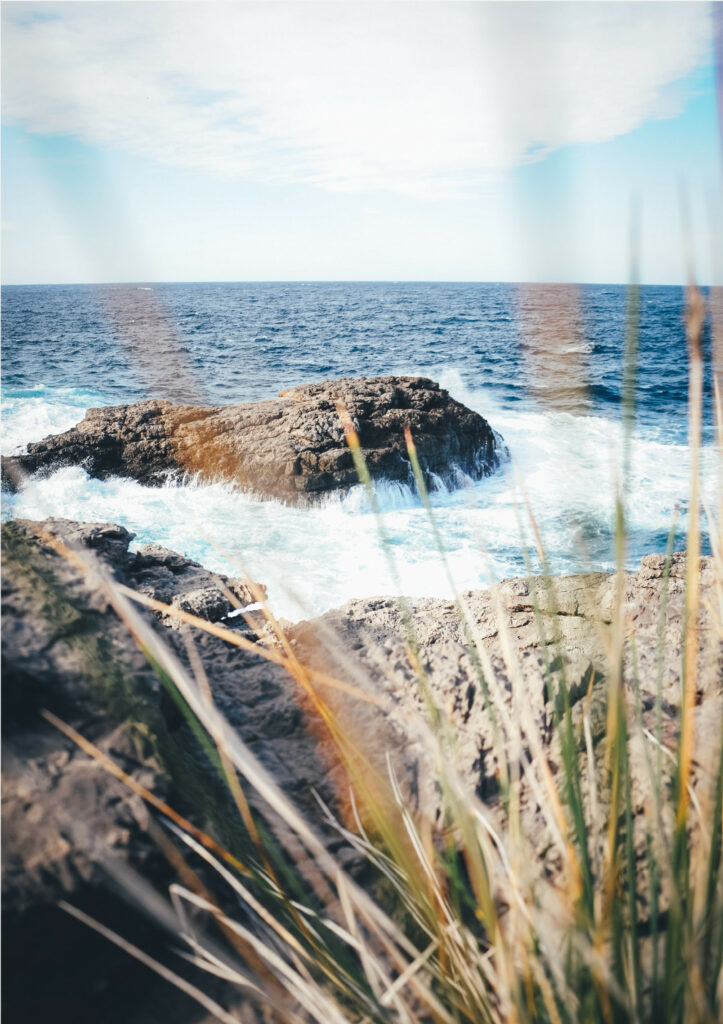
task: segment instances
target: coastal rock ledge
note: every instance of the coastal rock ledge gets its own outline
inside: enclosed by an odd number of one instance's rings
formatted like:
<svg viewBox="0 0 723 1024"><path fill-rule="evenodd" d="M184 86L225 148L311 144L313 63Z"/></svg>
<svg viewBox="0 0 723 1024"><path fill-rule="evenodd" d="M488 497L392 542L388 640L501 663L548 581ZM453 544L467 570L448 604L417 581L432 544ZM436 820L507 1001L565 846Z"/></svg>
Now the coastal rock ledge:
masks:
<svg viewBox="0 0 723 1024"><path fill-rule="evenodd" d="M222 406L183 406L159 399L89 410L81 422L64 433L30 444L26 454L3 459L3 481L12 488L19 486L25 474L52 471L66 465L82 465L90 475L101 479L113 476L129 477L147 485L160 485L173 473L197 475L204 480L227 480L255 494L297 504L323 492L345 490L358 481L335 403L341 401L350 413L372 477L411 483L411 472L403 434L405 425L410 426L428 485L434 486L436 477L453 486L462 474L477 479L492 472L499 460L498 437L484 418L455 400L435 382L423 377L343 378L291 388L271 400Z"/></svg>

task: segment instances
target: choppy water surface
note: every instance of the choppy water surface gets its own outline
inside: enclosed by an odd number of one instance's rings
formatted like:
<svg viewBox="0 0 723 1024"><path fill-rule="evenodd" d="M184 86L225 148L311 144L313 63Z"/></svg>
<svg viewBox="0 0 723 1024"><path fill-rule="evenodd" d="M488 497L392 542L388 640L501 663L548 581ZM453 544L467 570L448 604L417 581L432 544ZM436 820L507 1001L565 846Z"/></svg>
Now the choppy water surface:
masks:
<svg viewBox="0 0 723 1024"><path fill-rule="evenodd" d="M506 440L513 459L501 472L466 489L434 494L435 512L458 587L485 586L491 578L524 573L517 482L522 481L556 572L612 567L612 506L621 450L619 408L625 314L624 288L447 284L305 284L301 283L7 288L3 290L3 453L75 424L88 407L154 397L201 403L226 403L271 397L292 384L350 375L418 373L430 376L488 419ZM373 519L360 492L330 498L320 507L299 509L253 500L225 485L146 488L127 480L94 481L77 467L29 483L19 495L3 495L3 515L39 518L51 515L120 522L137 533L136 543L161 542L226 573L243 566L268 585L277 613L291 617L322 611L353 597L391 592L392 582ZM686 444L687 370L681 289L647 287L642 292L635 443L632 464L629 564L665 545L675 504L680 504L683 530L690 463ZM380 496L405 592L415 595L446 595L446 579L422 506L408 488L382 483ZM709 500L715 495L715 468L707 393L703 477Z"/></svg>

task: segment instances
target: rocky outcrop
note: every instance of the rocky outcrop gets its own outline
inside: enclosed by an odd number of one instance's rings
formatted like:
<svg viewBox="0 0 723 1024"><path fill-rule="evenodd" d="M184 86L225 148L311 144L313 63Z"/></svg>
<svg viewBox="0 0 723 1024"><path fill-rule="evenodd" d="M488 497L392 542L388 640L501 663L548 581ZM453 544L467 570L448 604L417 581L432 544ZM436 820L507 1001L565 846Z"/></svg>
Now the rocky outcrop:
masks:
<svg viewBox="0 0 723 1024"><path fill-rule="evenodd" d="M148 832L149 813L142 799L92 761L39 714L44 708L72 725L137 781L245 858L249 843L213 766L148 660L102 594L47 544L53 535L122 583L175 607L214 621L251 597L243 581L207 572L198 564L155 545L129 552L132 534L119 526L48 520L39 525L17 521L2 527L3 570L2 577L2 812L4 1017L10 1022L45 1018L114 1024L176 1020L184 1024L199 1019L198 1006L60 910L56 904L61 897L91 914L164 961L170 936L135 905L122 881L123 871L131 867L162 893L176 877ZM198 630L193 639L213 685L214 699L260 759L301 806L315 807L310 788L317 785L329 800L333 798L313 738L307 733L292 683L282 669ZM176 616L144 613L181 661L188 663L187 639ZM236 616L226 623L247 636L254 636L250 622Z"/></svg>
<svg viewBox="0 0 723 1024"><path fill-rule="evenodd" d="M234 604L253 596L241 581L209 573L197 564L157 546L128 551L132 535L119 526L50 520L42 524L16 522L3 526L3 867L6 974L5 1000L15 1009L6 1019L37 1019L51 1008L74 1020L155 1021L146 1008L159 996L123 976L124 957L94 940L54 907L60 895L90 910L142 945L163 949L167 938L139 925L114 887L119 865L134 867L162 890L174 876L149 836L147 808L38 715L45 707L73 725L130 774L244 858L251 850L235 809L195 736L131 635L102 594L47 544L48 533L97 560L121 582L180 609L211 619L227 616ZM605 573L540 581L511 580L463 596L468 621L463 625L452 602L430 599L410 604L411 632L395 599L356 600L312 622L287 626L288 640L303 665L332 673L373 700L329 687L322 693L370 765L385 774L389 755L410 809L439 820L442 804L423 691L409 654L414 649L434 702L455 733L454 763L465 784L485 802L491 821L503 831L498 746L485 688L493 695L498 728L522 749L521 825L551 877L561 866L546 831L545 813L530 784L536 734L552 776L560 772L561 756L553 726L564 678L581 758L587 756L581 717L587 714L595 766L603 779L607 706L606 656L618 580ZM321 717L281 667L201 631L182 629L177 616L144 613L179 659L188 664L190 642L200 655L216 704L292 800L321 828L321 817L312 789L343 816L349 781ZM636 850L641 853L651 796L644 744L659 732L664 748L675 751L680 707L685 559L675 555L667 586L662 556L652 555L623 580L627 652L624 691L636 727L630 742ZM701 560L694 773L710 764L723 728L721 641L714 618L714 560ZM69 982L87 957L88 981L106 986L91 1002L84 987ZM252 639L262 637L261 624L250 616L223 620ZM361 868L331 830L324 837L357 872ZM640 913L644 920L648 880L641 874ZM32 984L37 963L44 965L43 991ZM193 1020L187 1005L172 1014L179 1022ZM263 804L249 791L253 809L264 816ZM604 813L605 786L597 795Z"/></svg>
<svg viewBox="0 0 723 1024"><path fill-rule="evenodd" d="M29 445L26 454L3 459L3 478L7 486L17 487L25 475L50 471L66 465L81 465L93 477L126 476L148 485L162 484L171 473L197 475L206 480L224 479L260 496L296 503L325 492L346 489L359 482L335 403L341 401L350 413L372 477L410 482L412 478L403 435L405 425L411 428L428 485L433 488L436 477L454 485L462 473L475 479L492 472L501 454L497 436L484 418L459 403L430 379L411 377L351 378L291 388L273 400L216 407L181 406L156 400L89 410L83 420L69 431Z"/></svg>
<svg viewBox="0 0 723 1024"><path fill-rule="evenodd" d="M100 745L108 738L127 757L115 730L121 724L141 724L147 747L153 752L159 780L170 773L164 757L197 753L189 749L171 750L178 735L183 738L182 749L189 734L181 716L167 696L150 662L101 593L47 544L50 537L60 538L70 549L96 555L101 568L111 569L114 579L152 598L214 622L251 596L244 581L208 572L195 562L153 544L131 553L128 549L134 534L111 524L79 524L51 518L38 525L19 520L3 526L2 639L4 761L14 779L18 770L35 786L58 775L47 760L49 737L53 750L69 749L59 734L43 723L38 714L44 707L74 725ZM212 683L215 701L264 763L301 802L312 805L308 787L322 783L323 766L312 769L314 742L307 738L293 684L283 669L199 630L193 632L194 643ZM24 830L12 828L5 832L4 879L10 881L11 905L29 906L36 881L47 898L51 858L38 857L42 878L21 858L16 881L12 848ZM163 626L162 637L177 657L187 664L187 640L174 613L142 612L148 620ZM256 638L251 615L228 618L223 624L246 638ZM35 848L40 849L42 789L33 797ZM5 784L3 801L13 801L13 786ZM58 867L58 879L79 873ZM182 790L181 774L175 774L173 786ZM48 805L54 816L59 807L54 798ZM70 814L72 826L83 816ZM294 736L293 748L286 747L289 736Z"/></svg>
<svg viewBox="0 0 723 1024"><path fill-rule="evenodd" d="M582 717L587 712L598 778L604 779L609 666L608 654L617 595L617 577L605 573L554 578L550 588L541 580L504 580L489 590L461 595L467 614L465 626L451 601L417 600L409 605L409 622L405 625L398 601L388 598L357 600L291 630L302 662L341 676L370 691L382 703L384 721L395 726L404 740L397 753L407 769L414 764L416 810L441 821L442 797L437 781L435 744L429 742L429 715L418 672L408 654L414 648L434 703L455 736L453 762L464 783L483 800L503 833L505 825L498 800L500 735L521 744L524 759L520 797L522 829L554 875L560 866L541 807L529 780L529 761L534 759L533 732L538 736L547 766L557 778L563 765L554 720L563 707L561 685L568 690L573 724L581 758L586 756ZM665 581L663 555L645 556L638 571L624 576L623 593L625 626L624 693L632 721L630 751L635 850L642 864L646 841L646 816L654 801L646 755L655 750L658 734L666 752L661 764L671 785L679 735L685 604L685 555L674 554L669 579ZM712 557L700 561L701 608L697 636L696 697L693 711L696 746L693 775L718 763L723 725L723 642L714 610L720 591ZM375 709L337 701L337 710L369 757L383 765L386 752L374 729ZM646 918L649 880L641 872L639 897L641 918ZM598 795L602 814L607 786ZM496 708L493 720L485 688Z"/></svg>

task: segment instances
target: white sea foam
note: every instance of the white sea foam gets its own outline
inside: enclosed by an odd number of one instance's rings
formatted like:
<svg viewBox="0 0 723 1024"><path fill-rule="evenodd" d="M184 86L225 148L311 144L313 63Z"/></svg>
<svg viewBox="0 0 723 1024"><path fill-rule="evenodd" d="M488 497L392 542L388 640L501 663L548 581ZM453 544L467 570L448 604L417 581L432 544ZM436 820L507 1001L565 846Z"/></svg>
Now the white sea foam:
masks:
<svg viewBox="0 0 723 1024"><path fill-rule="evenodd" d="M359 486L342 497L332 495L313 508L291 508L275 501L259 501L225 484L201 485L196 482L150 489L128 480L95 481L77 466L29 481L19 494L3 496L3 515L40 519L52 515L85 521L117 521L136 533L135 546L154 541L181 552L218 571L235 574L244 569L267 585L276 614L294 619L327 610L351 598L391 593L396 587L364 492ZM612 567L611 537L614 487L620 460L620 425L598 416L577 417L564 413L504 406L491 391L466 388L457 374L449 370L439 380L455 396L487 417L504 438L512 457L495 475L454 491L440 485L431 498L454 580L459 588L485 587L492 579L524 572L520 546L519 477L535 513L554 572L569 572ZM663 548L676 502L685 506L691 466L687 447L640 434L633 449L630 505L630 565L646 552ZM411 487L382 481L376 490L402 591L412 596L448 596L448 585L424 508ZM73 425L83 413L81 394L34 395L9 401L4 408L4 451L16 450L25 442ZM703 452L702 472L710 504L714 493L714 452Z"/></svg>
<svg viewBox="0 0 723 1024"><path fill-rule="evenodd" d="M83 389L47 389L42 387L3 398L1 415L2 429L0 449L4 455L17 454L25 450L28 443L41 440L47 436L68 430L82 419L88 408L104 404L101 396Z"/></svg>

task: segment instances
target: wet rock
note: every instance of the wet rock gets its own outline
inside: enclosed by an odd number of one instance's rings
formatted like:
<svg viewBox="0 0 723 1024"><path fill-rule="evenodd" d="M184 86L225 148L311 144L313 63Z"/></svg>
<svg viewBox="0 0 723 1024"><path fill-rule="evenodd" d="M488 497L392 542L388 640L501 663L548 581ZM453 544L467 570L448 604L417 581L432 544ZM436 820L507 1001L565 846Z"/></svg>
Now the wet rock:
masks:
<svg viewBox="0 0 723 1024"><path fill-rule="evenodd" d="M130 405L91 409L75 428L28 446L27 454L3 459L3 479L8 487L19 487L25 474L48 472L67 465L81 465L93 477L125 476L148 485L159 485L174 473L197 475L206 480L226 480L258 495L297 504L322 493L347 489L359 482L335 404L340 400L350 413L372 477L407 482L413 481L402 431L410 426L428 485L433 488L437 479L454 486L464 475L477 479L493 471L505 448L486 420L450 397L448 393L429 379L413 377L351 378L291 388L277 398L261 402L211 407L178 406L166 401L146 401Z"/></svg>

